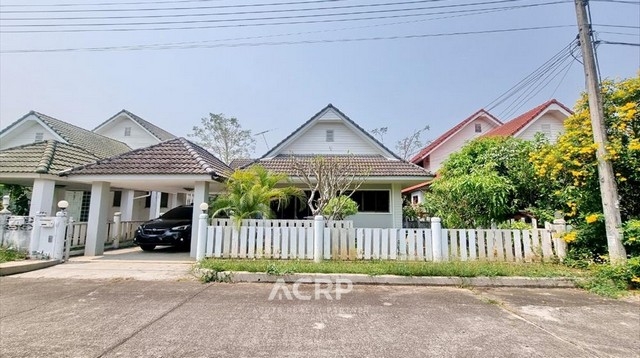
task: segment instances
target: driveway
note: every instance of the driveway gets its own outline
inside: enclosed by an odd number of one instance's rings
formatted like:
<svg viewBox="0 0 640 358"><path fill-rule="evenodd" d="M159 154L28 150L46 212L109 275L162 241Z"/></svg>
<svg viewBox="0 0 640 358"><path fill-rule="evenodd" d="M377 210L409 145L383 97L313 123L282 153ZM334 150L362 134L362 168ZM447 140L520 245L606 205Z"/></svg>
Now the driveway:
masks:
<svg viewBox="0 0 640 358"><path fill-rule="evenodd" d="M81 280L14 277L0 277L0 357L198 357L238 356L245 357L328 357L345 356L368 357L416 356L447 357L521 357L636 357L640 352L640 308L639 304L601 298L575 289L476 289L430 287L356 286L338 299L289 300L285 298L269 300L273 286L269 284L201 284L193 281ZM302 285L299 290L304 297L313 295L314 285Z"/></svg>

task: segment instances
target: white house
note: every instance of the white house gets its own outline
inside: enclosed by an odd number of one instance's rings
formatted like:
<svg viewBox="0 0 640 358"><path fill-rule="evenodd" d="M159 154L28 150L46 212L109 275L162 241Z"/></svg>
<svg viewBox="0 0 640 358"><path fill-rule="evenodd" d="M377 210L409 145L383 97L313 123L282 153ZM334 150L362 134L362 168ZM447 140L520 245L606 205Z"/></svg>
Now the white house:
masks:
<svg viewBox="0 0 640 358"><path fill-rule="evenodd" d="M119 112L92 130L94 132L110 138L115 139L127 144L130 148L135 149L150 146L168 140L176 138L176 136L128 111L124 109Z"/></svg>

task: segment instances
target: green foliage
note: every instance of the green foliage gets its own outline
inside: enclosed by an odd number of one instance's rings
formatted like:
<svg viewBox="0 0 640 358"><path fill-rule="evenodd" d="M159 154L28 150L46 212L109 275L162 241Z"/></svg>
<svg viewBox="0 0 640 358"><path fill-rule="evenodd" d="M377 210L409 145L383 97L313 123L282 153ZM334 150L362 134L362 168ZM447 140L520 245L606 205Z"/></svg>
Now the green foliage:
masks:
<svg viewBox="0 0 640 358"><path fill-rule="evenodd" d="M24 186L7 184L0 184L0 190L1 196L8 195L10 196L10 204L8 210L14 215L25 216L29 214L29 207L31 192L30 188ZM0 200L0 209L3 209L1 204Z"/></svg>
<svg viewBox="0 0 640 358"><path fill-rule="evenodd" d="M534 205L539 197L539 183L529 159L530 153L534 151L539 143L510 138L494 137L492 138L481 138L471 141L458 152L451 155L444 163L439 176L433 183L425 196L425 205L429 215L441 217L446 227L488 227L492 220L503 221L519 210L522 210Z"/></svg>
<svg viewBox="0 0 640 358"><path fill-rule="evenodd" d="M347 196L343 195L331 198L326 205L323 210L323 215L327 217L330 220L344 220L348 216L356 214L358 211L358 204L354 200Z"/></svg>
<svg viewBox="0 0 640 358"><path fill-rule="evenodd" d="M404 220L414 221L419 219L423 219L427 217L427 212L423 204L417 204L409 203L405 200L403 207L402 206Z"/></svg>
<svg viewBox="0 0 640 358"><path fill-rule="evenodd" d="M631 219L626 222L623 226L623 244L628 248L628 252L632 255L640 256L640 219Z"/></svg>
<svg viewBox="0 0 640 358"><path fill-rule="evenodd" d="M255 140L251 134L251 130L244 130L236 117L226 118L223 113L217 114L210 113L209 117L201 118L201 127L193 126L193 133L187 136L195 139L197 143L210 151L228 165L232 160L240 158L249 158L255 147Z"/></svg>
<svg viewBox="0 0 640 358"><path fill-rule="evenodd" d="M581 287L597 294L612 297L618 297L622 295L629 289L636 289L640 288L640 257L634 257L621 264L593 264L588 267L593 273L584 280L578 282Z"/></svg>
<svg viewBox="0 0 640 358"><path fill-rule="evenodd" d="M497 227L498 229L517 230L531 230L532 228L531 224L528 224L524 222L520 221L508 221L498 224Z"/></svg>
<svg viewBox="0 0 640 358"><path fill-rule="evenodd" d="M12 261L22 260L26 258L26 253L24 252L13 249L2 247L0 247L0 263Z"/></svg>
<svg viewBox="0 0 640 358"><path fill-rule="evenodd" d="M287 182L288 178L285 174L274 174L269 172L261 166L253 166L244 170L236 170L226 182L226 192L220 195L213 203L213 217L225 215L233 219L238 226L243 219L250 219L261 218L268 219L273 217L271 202L277 202L279 206L286 206L292 196L303 200L305 194L298 188L291 186L280 186L281 183Z"/></svg>

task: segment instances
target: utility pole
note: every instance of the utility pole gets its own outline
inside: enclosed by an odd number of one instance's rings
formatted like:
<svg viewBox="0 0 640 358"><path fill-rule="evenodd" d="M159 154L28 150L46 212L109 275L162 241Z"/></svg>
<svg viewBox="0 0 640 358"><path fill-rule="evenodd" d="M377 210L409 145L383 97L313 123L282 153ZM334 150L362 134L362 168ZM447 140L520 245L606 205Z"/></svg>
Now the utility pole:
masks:
<svg viewBox="0 0 640 358"><path fill-rule="evenodd" d="M606 152L607 141L599 79L597 74L592 33L586 10L588 0L574 0L575 2L580 44L584 65L585 77L594 142L597 146L596 155L599 180L609 255L610 262L623 262L627 259L625 249L622 243L622 228L617 187L611 161L607 159Z"/></svg>

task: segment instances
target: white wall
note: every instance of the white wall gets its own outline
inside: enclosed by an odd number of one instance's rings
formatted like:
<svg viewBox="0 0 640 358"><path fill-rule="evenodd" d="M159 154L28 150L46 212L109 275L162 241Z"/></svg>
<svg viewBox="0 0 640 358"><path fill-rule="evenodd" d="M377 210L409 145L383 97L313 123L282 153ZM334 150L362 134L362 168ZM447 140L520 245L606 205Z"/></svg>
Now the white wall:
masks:
<svg viewBox="0 0 640 358"><path fill-rule="evenodd" d="M472 139L482 135L497 126L495 123L487 119L483 116L481 116L470 122L457 133L452 136L444 143L434 150L430 155L430 165L427 169L434 173L439 170L443 162L448 158L450 154L457 151L469 141ZM483 130L479 133L475 133L475 124L477 123L481 124Z"/></svg>
<svg viewBox="0 0 640 358"><path fill-rule="evenodd" d="M288 154L292 153L299 154L375 154L383 155L383 152L344 124L343 122L333 121L328 121L324 122L318 121L315 125L308 130L301 136L281 150L281 154ZM334 131L334 142L326 142L326 131L331 129Z"/></svg>
<svg viewBox="0 0 640 358"><path fill-rule="evenodd" d="M95 131L97 133L125 143L133 149L150 146L161 142L160 140L150 134L137 123L124 115L120 115L104 126ZM125 128L130 126L131 130L130 136L125 136Z"/></svg>
<svg viewBox="0 0 640 358"><path fill-rule="evenodd" d="M528 140L533 140L537 132L542 132L542 125L549 125L550 129L550 134L547 138L552 142L556 142L559 135L564 132L564 128L563 124L566 116L557 111L548 111L518 134L514 137L521 139Z"/></svg>
<svg viewBox="0 0 640 358"><path fill-rule="evenodd" d="M6 133L0 140L0 150L27 144L35 143L35 137L37 132L43 133L43 140L56 139L51 133L50 129L41 125L40 123L34 120L25 120L9 132Z"/></svg>

